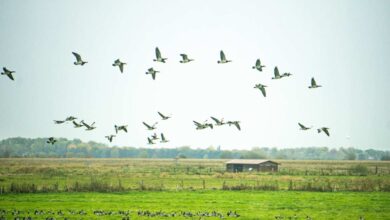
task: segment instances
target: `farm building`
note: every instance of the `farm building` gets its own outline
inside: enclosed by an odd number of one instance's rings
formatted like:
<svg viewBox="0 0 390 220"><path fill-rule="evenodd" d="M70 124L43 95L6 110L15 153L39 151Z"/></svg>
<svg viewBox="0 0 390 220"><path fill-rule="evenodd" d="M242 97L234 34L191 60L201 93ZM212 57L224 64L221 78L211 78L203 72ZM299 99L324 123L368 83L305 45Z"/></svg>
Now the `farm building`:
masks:
<svg viewBox="0 0 390 220"><path fill-rule="evenodd" d="M234 160L227 161L226 164L226 170L230 172L243 172L248 171L267 172L277 172L278 170L278 163L270 160L259 160L239 159L232 159Z"/></svg>

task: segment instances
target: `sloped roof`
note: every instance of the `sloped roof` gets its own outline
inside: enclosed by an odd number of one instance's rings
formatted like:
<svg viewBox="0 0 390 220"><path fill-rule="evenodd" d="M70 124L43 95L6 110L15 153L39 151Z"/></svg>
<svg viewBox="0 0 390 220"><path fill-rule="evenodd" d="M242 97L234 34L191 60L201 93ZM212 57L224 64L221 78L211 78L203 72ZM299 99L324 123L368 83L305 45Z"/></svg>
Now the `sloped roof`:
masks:
<svg viewBox="0 0 390 220"><path fill-rule="evenodd" d="M277 164L279 163L270 160L266 160L252 159L232 159L234 160L230 160L224 163L229 164L262 164L260 163L269 162L267 161Z"/></svg>

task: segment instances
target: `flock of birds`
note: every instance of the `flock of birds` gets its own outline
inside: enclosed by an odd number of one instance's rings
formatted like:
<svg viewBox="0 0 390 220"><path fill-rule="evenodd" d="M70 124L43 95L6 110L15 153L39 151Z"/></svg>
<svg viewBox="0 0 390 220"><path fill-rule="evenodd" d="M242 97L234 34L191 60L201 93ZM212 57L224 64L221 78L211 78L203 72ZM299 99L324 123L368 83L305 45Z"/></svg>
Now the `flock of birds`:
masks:
<svg viewBox="0 0 390 220"><path fill-rule="evenodd" d="M193 120L197 130L209 128L213 129L214 126L221 126L226 124L230 126L233 125L239 130L241 130L240 121L228 121L225 123L223 119L218 119L214 117L210 117L216 124L209 123L207 119L202 123ZM63 120L54 120L55 124L61 124L67 122L72 122L75 128L85 127L88 130L96 129L95 122L89 124L81 120L80 122L76 122L77 117L70 116ZM154 134L147 138L148 144L155 144L155 141L160 139L160 143L167 143L168 141L162 132L159 137L155 132ZM121 126L114 125L115 130L115 134L111 134L104 137L110 142L112 142L114 137L121 131L127 132L127 125L119 125ZM280 74L278 67L274 66L274 75L271 80L278 80L292 75L291 73L287 72ZM73 65L83 66L89 62L82 59L81 55L75 52L72 52L76 60ZM163 57L158 47L156 47L155 52L156 58L152 60L155 62L166 63L167 58ZM120 72L123 73L126 63L121 61L118 57L111 66L119 67ZM220 54L220 60L217 61L218 64L225 64L233 61L227 59L225 54L221 49ZM3 67L3 71L1 75L8 76L11 80L15 80L13 74L16 72ZM262 64L260 59L257 59L254 66L252 68L261 72L266 66ZM254 85L254 89L259 89L264 97L266 97L266 89L267 85L259 84ZM194 61L194 59L190 59L187 54L180 54L181 58L180 63L188 63ZM156 78L156 74L160 72L151 67L147 70L146 75L151 75L154 81ZM323 87L318 84L313 77L308 88L313 89ZM324 132L328 136L330 136L329 129L328 127L321 127L316 129L318 133ZM143 123L150 132L156 129L157 122L151 125L144 122ZM300 123L298 123L300 130L306 131L313 127L307 127ZM50 137L46 142L53 145L56 141L55 137ZM158 112L163 121L168 119L171 117Z"/></svg>
<svg viewBox="0 0 390 220"><path fill-rule="evenodd" d="M221 219L225 219L226 217L233 218L237 218L241 216L235 211L229 211L225 214L214 210L212 211L199 211L195 212L191 211L175 211L167 212L161 211L139 210L133 213L132 211L128 210L121 210L117 211L107 210L93 210L92 213L97 217L107 216L114 217L122 217L122 220L128 220L135 216L144 217L153 217L157 218L168 217L180 217L189 218L200 217L200 219L207 217L216 217ZM38 218L48 220L53 220L57 219L53 216L66 220L71 219L63 216L75 216L79 217L88 215L89 213L83 209L79 210L62 210L60 209L55 211L53 210L40 210L36 209L32 211L10 210L0 209L0 220L6 219L5 216L10 214L14 216L14 220L30 220ZM46 216L46 219L41 217Z"/></svg>

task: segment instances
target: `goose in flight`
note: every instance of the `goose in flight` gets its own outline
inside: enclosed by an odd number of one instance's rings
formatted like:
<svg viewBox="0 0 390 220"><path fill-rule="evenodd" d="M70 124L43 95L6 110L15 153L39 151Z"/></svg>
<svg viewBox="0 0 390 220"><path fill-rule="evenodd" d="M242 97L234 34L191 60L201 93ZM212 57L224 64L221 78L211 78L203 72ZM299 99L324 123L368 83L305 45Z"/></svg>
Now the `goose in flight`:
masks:
<svg viewBox="0 0 390 220"><path fill-rule="evenodd" d="M160 72L153 69L154 68L149 68L147 72L145 73L147 74L151 74L152 75L152 79L155 80L156 74L156 73Z"/></svg>
<svg viewBox="0 0 390 220"><path fill-rule="evenodd" d="M208 123L207 119L204 123L204 125L207 127L211 127L209 128L213 129L213 124L212 123Z"/></svg>
<svg viewBox="0 0 390 220"><path fill-rule="evenodd" d="M300 126L300 130L308 130L312 128L313 127L307 127L300 123L297 124Z"/></svg>
<svg viewBox="0 0 390 220"><path fill-rule="evenodd" d="M72 121L73 125L74 123L74 128L79 128L85 126L82 124L80 123L82 122L78 123L76 121Z"/></svg>
<svg viewBox="0 0 390 220"><path fill-rule="evenodd" d="M209 127L204 124L202 124L196 121L193 121L196 126L196 130L199 130L207 128L207 127Z"/></svg>
<svg viewBox="0 0 390 220"><path fill-rule="evenodd" d="M8 70L6 67L3 67L3 72L1 72L1 75L6 75L7 76L12 80L14 80L14 78L12 74L13 73L15 73L15 71Z"/></svg>
<svg viewBox="0 0 390 220"><path fill-rule="evenodd" d="M67 121L64 120L54 120L54 123L57 124L62 124Z"/></svg>
<svg viewBox="0 0 390 220"><path fill-rule="evenodd" d="M317 131L319 133L323 132L322 131L328 136L330 136L329 129L330 128L324 127L320 128L318 128Z"/></svg>
<svg viewBox="0 0 390 220"><path fill-rule="evenodd" d="M229 126L234 125L235 125L238 130L241 130L240 126L239 122L240 124L240 121L228 121L227 123Z"/></svg>
<svg viewBox="0 0 390 220"><path fill-rule="evenodd" d="M119 126L115 125L114 126L116 133L117 135L118 133L118 131L122 130L126 132L127 134L127 125L123 125Z"/></svg>
<svg viewBox="0 0 390 220"><path fill-rule="evenodd" d="M170 118L172 116L166 116L164 115L160 112L157 113L161 116L162 120L166 120Z"/></svg>
<svg viewBox="0 0 390 220"><path fill-rule="evenodd" d="M72 52L72 53L75 57L76 58L76 62L74 62L74 65L82 65L82 66L87 63L89 62L87 62L82 60L81 56L77 53L76 52Z"/></svg>
<svg viewBox="0 0 390 220"><path fill-rule="evenodd" d="M165 143L170 142L166 139L165 138L165 137L163 133L161 133L161 139L160 143Z"/></svg>
<svg viewBox="0 0 390 220"><path fill-rule="evenodd" d="M256 65L251 68L256 69L261 72L262 72L262 68L266 66L262 65L261 66L261 62L260 59L257 59L255 64Z"/></svg>
<svg viewBox="0 0 390 220"><path fill-rule="evenodd" d="M66 118L65 121L73 121L77 119L77 118L73 116L70 116Z"/></svg>
<svg viewBox="0 0 390 220"><path fill-rule="evenodd" d="M155 144L148 136L147 140L148 138L148 144L152 145Z"/></svg>
<svg viewBox="0 0 390 220"><path fill-rule="evenodd" d="M118 66L120 70L121 73L123 73L124 64L125 65L127 64L123 62L122 62L118 59L116 59L112 65L112 66L116 67L114 66Z"/></svg>
<svg viewBox="0 0 390 220"><path fill-rule="evenodd" d="M219 59L217 63L220 64L231 62L233 62L231 60L227 60L225 55L223 51L221 49L220 54L220 61Z"/></svg>
<svg viewBox="0 0 390 220"><path fill-rule="evenodd" d="M142 122L147 128L149 130L153 130L157 128L155 126L159 123L157 122L155 123L151 126L144 122Z"/></svg>
<svg viewBox="0 0 390 220"><path fill-rule="evenodd" d="M152 61L159 62L165 63L165 60L167 60L167 58L162 58L160 51L158 47L156 47L155 51L156 57L157 58Z"/></svg>
<svg viewBox="0 0 390 220"><path fill-rule="evenodd" d="M262 93L265 98L266 96L266 92L265 87L268 87L266 85L258 84L257 84L253 87L259 89Z"/></svg>
<svg viewBox="0 0 390 220"><path fill-rule="evenodd" d="M159 138L157 134L155 133L151 136L152 140L158 140Z"/></svg>
<svg viewBox="0 0 390 220"><path fill-rule="evenodd" d="M315 81L314 77L312 77L311 82L311 86L307 87L311 89L314 88L323 87L321 85L317 85L316 81Z"/></svg>
<svg viewBox="0 0 390 220"><path fill-rule="evenodd" d="M227 124L225 123L223 118L220 120L214 117L210 117L216 124L214 125L219 126L223 126L221 125Z"/></svg>
<svg viewBox="0 0 390 220"><path fill-rule="evenodd" d="M56 142L58 141L53 137L49 137L47 141L46 142L46 143L54 145L55 141Z"/></svg>
<svg viewBox="0 0 390 220"><path fill-rule="evenodd" d="M94 122L90 125L89 125L82 120L81 122L86 128L86 130L92 130L96 128L94 125L96 123Z"/></svg>
<svg viewBox="0 0 390 220"><path fill-rule="evenodd" d="M271 78L274 79L281 79L283 76L280 75L279 71L277 66L275 66L274 71L274 77Z"/></svg>
<svg viewBox="0 0 390 220"><path fill-rule="evenodd" d="M180 63L187 63L195 60L193 59L189 59L187 55L185 54L180 54L180 55L182 58L182 60L180 60Z"/></svg>
<svg viewBox="0 0 390 220"><path fill-rule="evenodd" d="M109 140L110 144L115 136L116 138L116 135L109 135L104 137L107 138Z"/></svg>

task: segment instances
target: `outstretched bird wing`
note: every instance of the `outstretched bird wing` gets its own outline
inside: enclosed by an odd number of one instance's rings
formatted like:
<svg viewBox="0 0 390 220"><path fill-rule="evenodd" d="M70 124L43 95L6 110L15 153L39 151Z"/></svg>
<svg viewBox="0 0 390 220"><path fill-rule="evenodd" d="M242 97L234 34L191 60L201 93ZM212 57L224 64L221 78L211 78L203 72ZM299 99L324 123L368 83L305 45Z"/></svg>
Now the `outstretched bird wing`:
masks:
<svg viewBox="0 0 390 220"><path fill-rule="evenodd" d="M161 140L164 141L166 140L163 133L161 133Z"/></svg>
<svg viewBox="0 0 390 220"><path fill-rule="evenodd" d="M77 58L75 59L79 62L81 62L81 57L78 53L74 52L71 53Z"/></svg>
<svg viewBox="0 0 390 220"><path fill-rule="evenodd" d="M122 63L119 64L120 72L123 73L124 64Z"/></svg>
<svg viewBox="0 0 390 220"><path fill-rule="evenodd" d="M181 56L183 60L187 60L188 58L189 57L185 54L180 54L180 56Z"/></svg>
<svg viewBox="0 0 390 220"><path fill-rule="evenodd" d="M225 61L226 59L224 52L221 50L220 53L220 57L221 61Z"/></svg>
<svg viewBox="0 0 390 220"><path fill-rule="evenodd" d="M159 49L160 48L156 47L155 51L157 59L160 59L161 58L161 54Z"/></svg>
<svg viewBox="0 0 390 220"><path fill-rule="evenodd" d="M152 79L155 80L156 75L156 71L154 71L150 74L152 75Z"/></svg>
<svg viewBox="0 0 390 220"><path fill-rule="evenodd" d="M303 124L299 123L298 124L301 128L302 129L306 129L306 128Z"/></svg>
<svg viewBox="0 0 390 220"><path fill-rule="evenodd" d="M329 128L322 128L322 130L327 134L325 135L330 136L328 129Z"/></svg>
<svg viewBox="0 0 390 220"><path fill-rule="evenodd" d="M12 80L14 80L14 79L12 75L12 73L7 73L9 74L5 74Z"/></svg>
<svg viewBox="0 0 390 220"><path fill-rule="evenodd" d="M264 87L260 87L260 91L261 91L264 97L266 97L266 91Z"/></svg>
<svg viewBox="0 0 390 220"><path fill-rule="evenodd" d="M198 122L194 121L193 121L196 126L201 126L203 125Z"/></svg>
<svg viewBox="0 0 390 220"><path fill-rule="evenodd" d="M149 129L153 128L152 127L144 122L141 122Z"/></svg>
<svg viewBox="0 0 390 220"><path fill-rule="evenodd" d="M213 120L218 124L220 124L222 122L214 117L209 117Z"/></svg>
<svg viewBox="0 0 390 220"><path fill-rule="evenodd" d="M238 130L241 130L239 123L234 123Z"/></svg>
<svg viewBox="0 0 390 220"><path fill-rule="evenodd" d="M275 67L274 69L274 73L275 77L280 77L280 73L279 72L278 67Z"/></svg>
<svg viewBox="0 0 390 220"><path fill-rule="evenodd" d="M255 66L258 67L262 66L261 65L260 59L257 59L256 62Z"/></svg>
<svg viewBox="0 0 390 220"><path fill-rule="evenodd" d="M162 114L163 113L158 112L158 113L163 119L167 117Z"/></svg>
<svg viewBox="0 0 390 220"><path fill-rule="evenodd" d="M311 85L312 87L316 86L316 82L314 78L314 76L311 80Z"/></svg>

